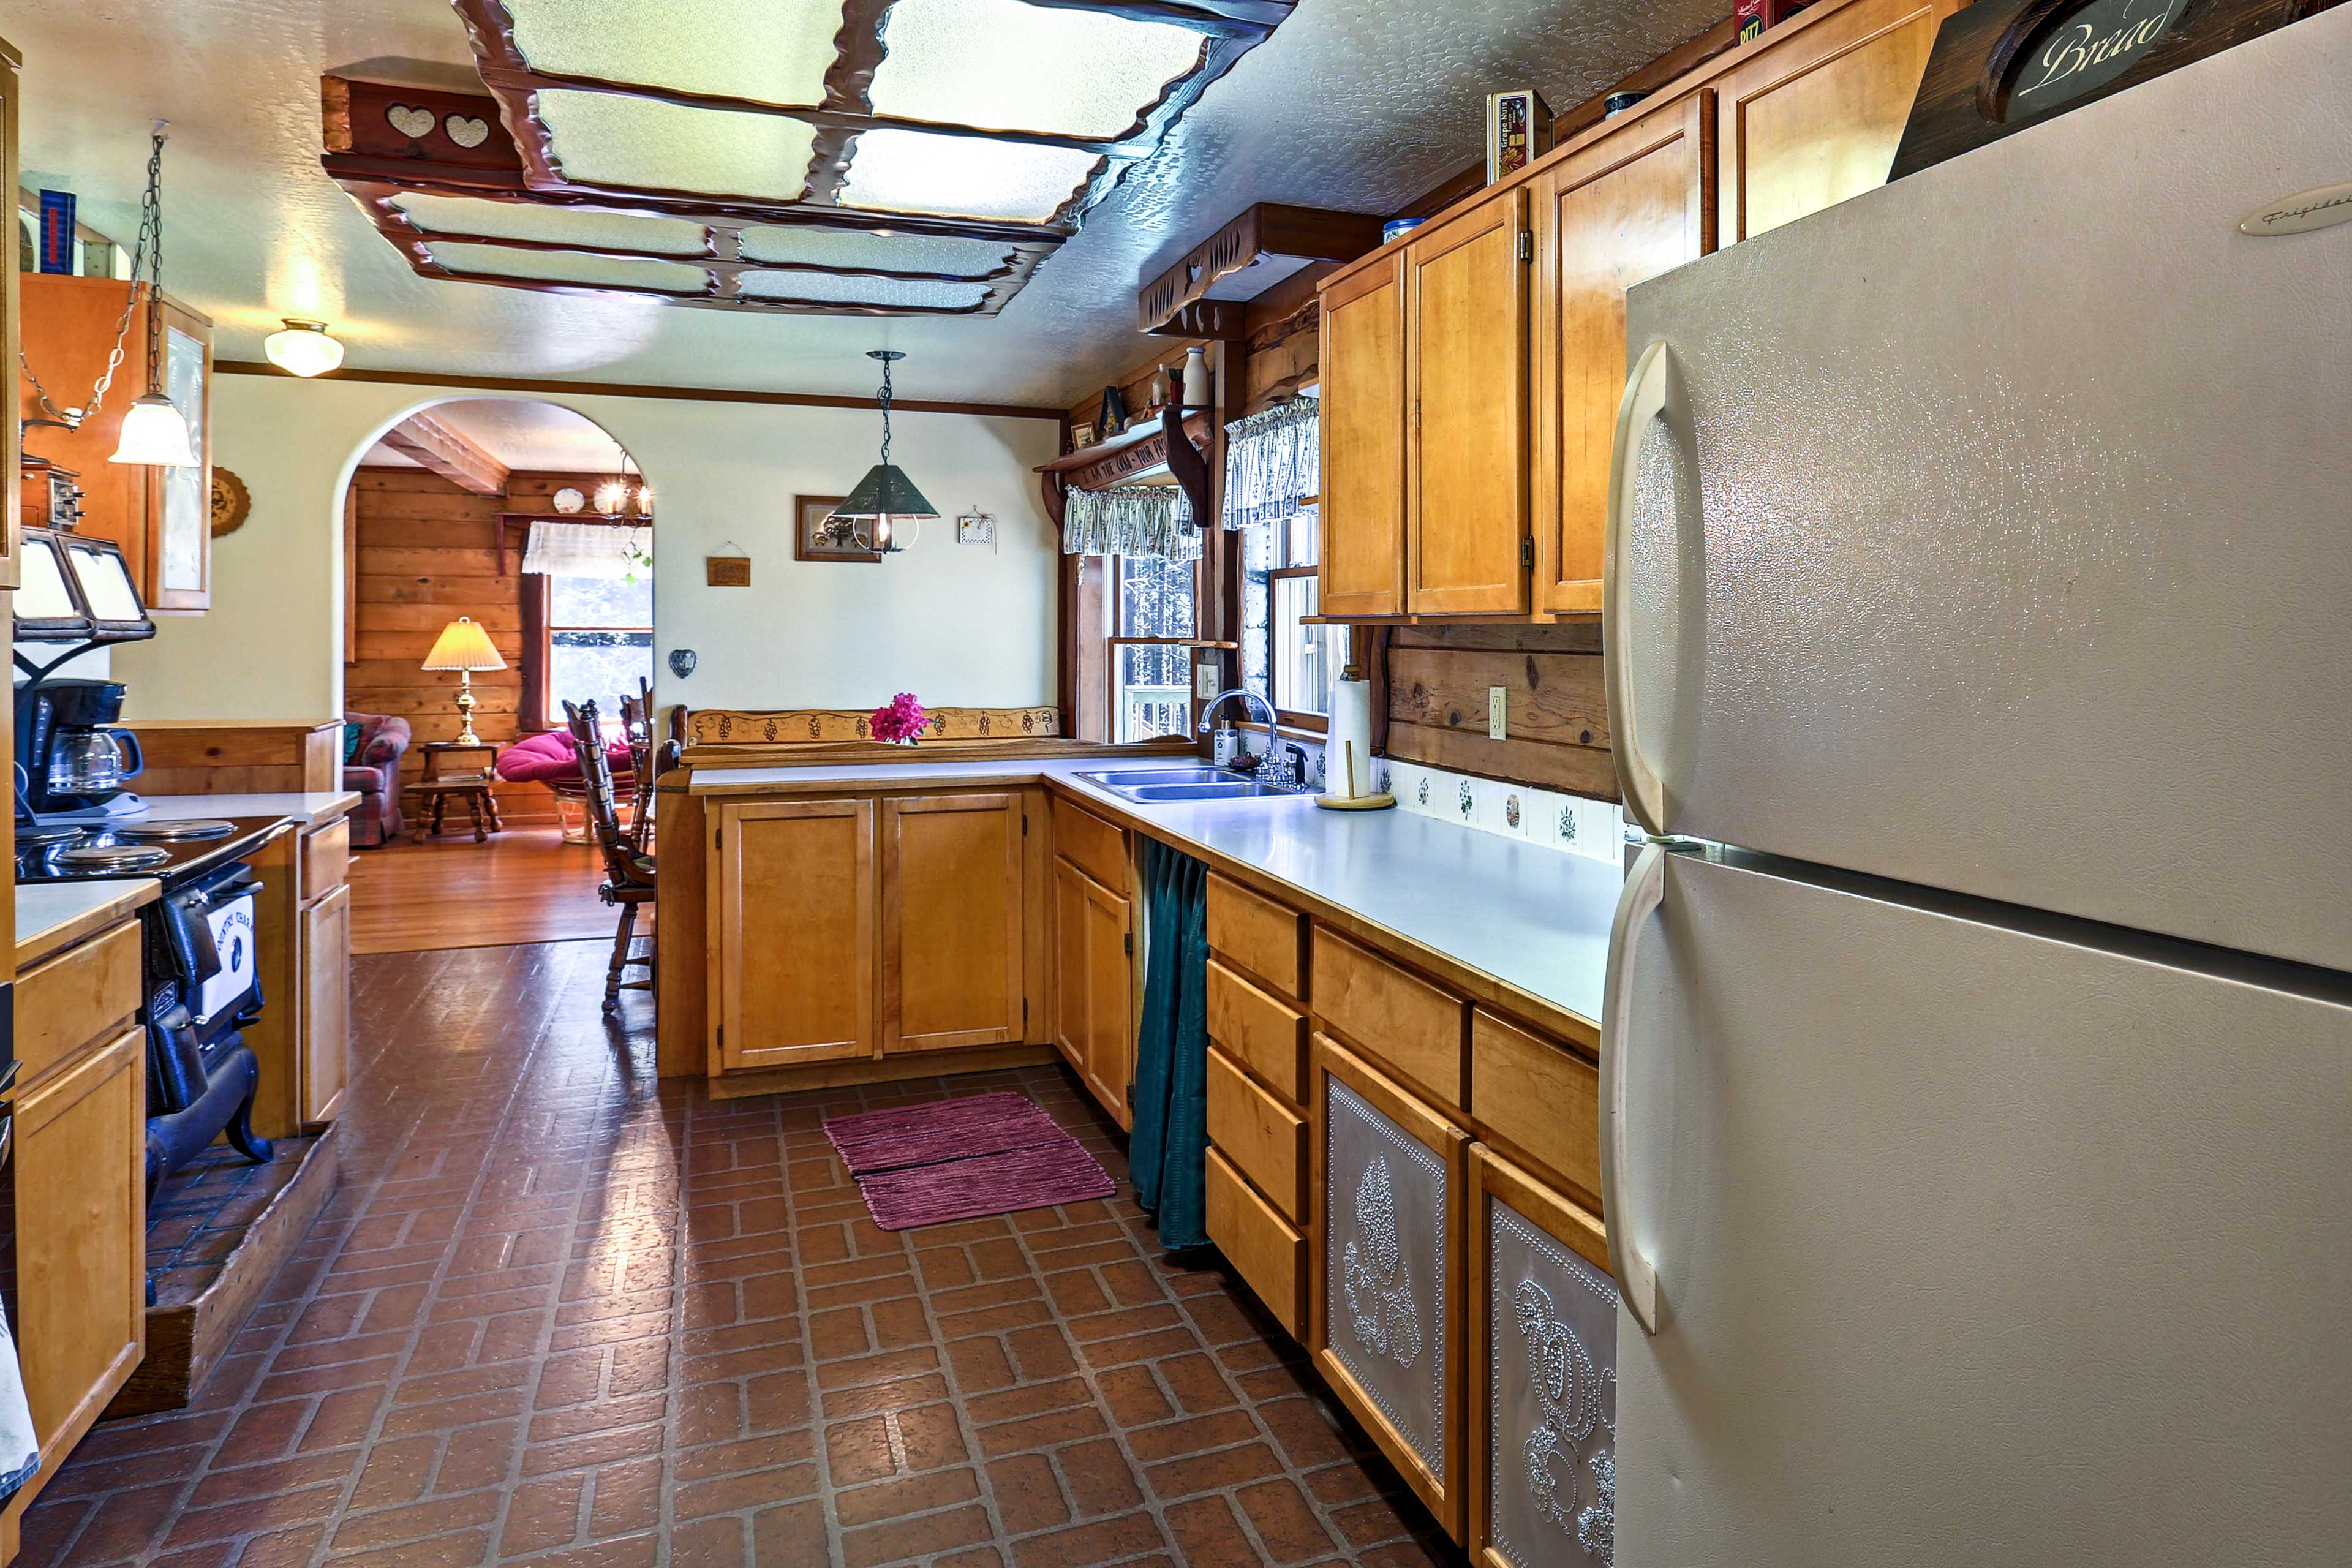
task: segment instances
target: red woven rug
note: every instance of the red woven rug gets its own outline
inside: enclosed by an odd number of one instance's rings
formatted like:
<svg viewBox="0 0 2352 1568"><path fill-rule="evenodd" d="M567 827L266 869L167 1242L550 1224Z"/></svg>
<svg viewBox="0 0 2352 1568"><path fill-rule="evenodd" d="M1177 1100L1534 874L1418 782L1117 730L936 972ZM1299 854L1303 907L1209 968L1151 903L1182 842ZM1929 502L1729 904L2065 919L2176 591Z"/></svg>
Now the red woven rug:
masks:
<svg viewBox="0 0 2352 1568"><path fill-rule="evenodd" d="M1117 1183L1084 1148L1034 1103L1015 1092L996 1093L827 1120L824 1129L857 1182L878 1227L893 1231L1112 1196Z"/></svg>

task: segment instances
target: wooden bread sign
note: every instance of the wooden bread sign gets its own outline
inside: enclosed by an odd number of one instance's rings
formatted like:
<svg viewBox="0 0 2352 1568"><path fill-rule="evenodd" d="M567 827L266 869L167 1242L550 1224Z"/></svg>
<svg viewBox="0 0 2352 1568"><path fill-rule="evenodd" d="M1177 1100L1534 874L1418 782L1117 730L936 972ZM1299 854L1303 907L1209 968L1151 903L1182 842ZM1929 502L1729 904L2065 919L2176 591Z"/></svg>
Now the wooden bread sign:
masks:
<svg viewBox="0 0 2352 1568"><path fill-rule="evenodd" d="M1888 178L1897 179L2003 137L2061 112L2099 100L2330 7L2338 0L1979 0L1942 21Z"/></svg>

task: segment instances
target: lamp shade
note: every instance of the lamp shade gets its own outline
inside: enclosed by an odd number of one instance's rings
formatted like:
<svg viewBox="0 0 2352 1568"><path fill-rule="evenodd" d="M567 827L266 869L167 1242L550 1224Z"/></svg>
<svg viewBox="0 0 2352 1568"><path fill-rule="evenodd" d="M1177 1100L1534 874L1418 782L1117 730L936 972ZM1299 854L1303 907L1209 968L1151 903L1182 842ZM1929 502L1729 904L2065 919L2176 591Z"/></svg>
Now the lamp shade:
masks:
<svg viewBox="0 0 2352 1568"><path fill-rule="evenodd" d="M179 467L196 466L186 420L170 399L160 393L150 393L136 399L123 415L117 450L108 458L111 463Z"/></svg>
<svg viewBox="0 0 2352 1568"><path fill-rule="evenodd" d="M835 508L832 514L855 519L890 517L932 520L940 515L898 467L886 462L874 466L840 505Z"/></svg>
<svg viewBox="0 0 2352 1568"><path fill-rule="evenodd" d="M273 363L293 374L307 377L320 374L339 367L344 356L343 345L327 332L324 322L310 319L286 318L283 329L266 337L263 345L266 356Z"/></svg>
<svg viewBox="0 0 2352 1568"><path fill-rule="evenodd" d="M446 626L441 632L421 668L429 670L493 670L507 668L504 660L494 647L482 626L463 616Z"/></svg>

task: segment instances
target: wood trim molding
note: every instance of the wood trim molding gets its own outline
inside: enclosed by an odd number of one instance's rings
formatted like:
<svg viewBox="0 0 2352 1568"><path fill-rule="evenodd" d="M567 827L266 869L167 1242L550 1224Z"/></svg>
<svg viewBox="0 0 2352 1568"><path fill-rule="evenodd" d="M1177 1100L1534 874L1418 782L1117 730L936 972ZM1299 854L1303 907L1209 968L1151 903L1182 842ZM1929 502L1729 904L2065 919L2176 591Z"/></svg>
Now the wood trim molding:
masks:
<svg viewBox="0 0 2352 1568"><path fill-rule="evenodd" d="M872 410L872 395L862 396L539 378L526 378L414 371L345 368L306 379L444 387L460 390L602 396ZM893 411L1062 421L1066 414L1062 408L1035 405L921 400L896 397ZM213 367L216 374L292 376L270 363L218 360Z"/></svg>
<svg viewBox="0 0 2352 1568"><path fill-rule="evenodd" d="M382 444L415 460L419 465L474 494L488 497L503 497L511 471L491 453L457 430L434 418L428 410L412 414L379 438Z"/></svg>

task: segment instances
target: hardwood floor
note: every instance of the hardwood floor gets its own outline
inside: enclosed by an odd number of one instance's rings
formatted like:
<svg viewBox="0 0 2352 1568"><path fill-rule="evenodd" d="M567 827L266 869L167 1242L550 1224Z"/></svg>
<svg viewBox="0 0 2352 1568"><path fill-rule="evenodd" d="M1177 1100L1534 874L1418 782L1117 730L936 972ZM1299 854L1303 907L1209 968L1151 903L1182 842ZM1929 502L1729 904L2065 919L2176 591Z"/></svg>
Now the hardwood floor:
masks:
<svg viewBox="0 0 2352 1568"><path fill-rule="evenodd" d="M187 1410L99 1426L28 1513L20 1568L937 1568L1316 1564L1320 1568L1463 1568L1398 1478L1320 1389L1304 1357L1222 1268L1161 1253L1127 1182L1124 1139L1059 1067L712 1103L693 1080L655 1080L650 1001L633 993L614 1021L598 1016L604 952L587 943L363 957L353 965L355 1079L340 1128L345 1182ZM1112 1199L894 1234L877 1229L822 1130L825 1115L995 1089L1017 1089L1058 1119L1121 1181Z"/></svg>
<svg viewBox="0 0 2352 1568"><path fill-rule="evenodd" d="M478 845L469 837L434 838L420 846L404 839L379 848L354 852L352 866L352 948L355 954L376 954L592 939L611 942L618 914L596 897L603 872L599 852L592 847L563 844L557 827L508 827ZM651 929L641 913L640 934Z"/></svg>

